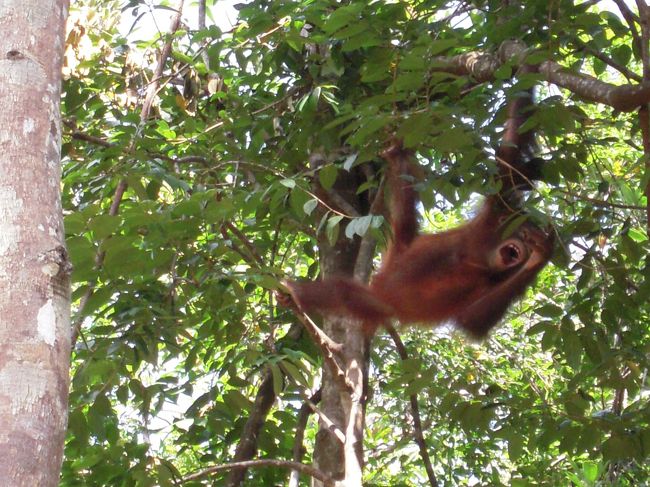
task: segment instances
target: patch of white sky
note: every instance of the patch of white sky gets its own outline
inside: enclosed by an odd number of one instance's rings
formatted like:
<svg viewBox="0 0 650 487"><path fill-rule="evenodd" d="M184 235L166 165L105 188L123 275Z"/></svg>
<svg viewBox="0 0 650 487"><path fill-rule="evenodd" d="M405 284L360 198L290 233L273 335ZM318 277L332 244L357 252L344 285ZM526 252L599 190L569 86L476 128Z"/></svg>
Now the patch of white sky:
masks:
<svg viewBox="0 0 650 487"><path fill-rule="evenodd" d="M166 33L170 19L170 11L166 8L155 8L159 2L152 0L138 6L137 10L131 9L124 12L120 21L120 32L129 37L140 36L149 38L156 33ZM245 0L216 0L213 5L206 8L206 26L215 25L224 32L233 28L237 21L237 12L236 5L245 3ZM191 30L198 30L199 22L199 12L197 3L193 2L184 7L182 19L184 24Z"/></svg>

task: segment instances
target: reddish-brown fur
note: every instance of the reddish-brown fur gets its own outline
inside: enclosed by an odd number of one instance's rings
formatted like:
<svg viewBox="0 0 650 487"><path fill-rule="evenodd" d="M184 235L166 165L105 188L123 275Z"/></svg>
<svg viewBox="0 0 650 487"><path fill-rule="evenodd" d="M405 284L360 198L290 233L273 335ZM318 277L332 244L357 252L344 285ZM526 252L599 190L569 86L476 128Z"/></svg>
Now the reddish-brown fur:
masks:
<svg viewBox="0 0 650 487"><path fill-rule="evenodd" d="M412 154L396 142L382 155L389 163L388 181L391 189L391 220L393 239L386 252L380 269L368 286L347 278L331 277L321 281L294 281L285 283L293 299L303 310L354 316L363 321L369 335L389 319L396 318L403 324L414 323L433 324L450 321L473 337L484 337L500 320L511 303L521 296L550 258L553 246L553 235L526 221L507 238L502 235L513 212L504 202L517 190L515 181L521 182L520 173L513 175L511 168L521 169L522 145L531 143L531 135L517 133L521 118L514 118L523 105L529 105L531 100L521 100L511 105L511 116L504 135L504 144L497 153L510 167L501 171L505 186L500 195L488 197L479 213L465 224L455 229L437 234L423 235L418 233L416 209L417 197L413 187Z"/></svg>

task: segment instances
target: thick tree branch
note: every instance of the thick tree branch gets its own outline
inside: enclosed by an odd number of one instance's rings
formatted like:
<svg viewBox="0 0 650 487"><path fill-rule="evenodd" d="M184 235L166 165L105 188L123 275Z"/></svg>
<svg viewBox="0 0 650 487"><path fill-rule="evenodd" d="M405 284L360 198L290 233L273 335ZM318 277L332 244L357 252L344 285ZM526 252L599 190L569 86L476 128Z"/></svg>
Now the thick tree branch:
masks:
<svg viewBox="0 0 650 487"><path fill-rule="evenodd" d="M613 85L584 74L570 72L556 62L546 61L539 65L538 70L548 81L568 90L584 100L604 104L620 111L627 112L635 110L640 106L650 102L650 85Z"/></svg>
<svg viewBox="0 0 650 487"><path fill-rule="evenodd" d="M262 381L258 390L250 415L247 420L243 430L233 458L233 463L239 463L253 458L257 451L258 435L275 400L276 396L273 385L273 375L270 369L264 370ZM246 476L247 468L244 467L231 470L225 485L229 487L238 487Z"/></svg>
<svg viewBox="0 0 650 487"><path fill-rule="evenodd" d="M626 112L636 110L639 106L650 102L650 84L630 85L615 85L601 81L594 77L585 74L573 72L553 61L544 61L537 66L537 70L547 81L570 91L585 101L600 103L610 106L617 110ZM447 72L461 76L471 76L480 82L491 81L495 72L503 63L512 62L516 65L523 65L529 51L523 43L518 41L508 41L503 43L499 50L498 54L492 54L476 52L465 53L454 57L435 57L433 65L434 70Z"/></svg>

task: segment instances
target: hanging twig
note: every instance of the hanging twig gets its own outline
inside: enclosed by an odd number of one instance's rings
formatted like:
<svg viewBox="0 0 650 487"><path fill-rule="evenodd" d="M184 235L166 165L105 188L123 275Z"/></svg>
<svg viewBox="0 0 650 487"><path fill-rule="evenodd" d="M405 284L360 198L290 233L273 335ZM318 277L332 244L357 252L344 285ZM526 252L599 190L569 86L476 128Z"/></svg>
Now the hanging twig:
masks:
<svg viewBox="0 0 650 487"><path fill-rule="evenodd" d="M414 441L418 446L431 487L437 487L438 485L433 469L423 433L418 402L416 393L409 396L413 420L414 430ZM394 326L387 324L386 329L394 342L400 358L404 361L408 359L408 353L401 339Z"/></svg>

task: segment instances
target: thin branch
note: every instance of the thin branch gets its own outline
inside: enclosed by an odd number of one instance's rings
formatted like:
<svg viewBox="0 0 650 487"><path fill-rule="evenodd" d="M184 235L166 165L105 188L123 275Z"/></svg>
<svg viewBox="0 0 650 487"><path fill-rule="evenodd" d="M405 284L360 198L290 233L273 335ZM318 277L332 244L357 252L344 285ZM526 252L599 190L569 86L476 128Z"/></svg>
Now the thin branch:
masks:
<svg viewBox="0 0 650 487"><path fill-rule="evenodd" d="M410 394L409 399L412 413L414 428L414 439L419 449L429 481L429 484L433 487L437 487L438 483L434 473L423 432L418 403L417 394ZM404 361L408 359L408 353L395 328L391 325L387 325L386 328L394 342L400 358Z"/></svg>
<svg viewBox="0 0 650 487"><path fill-rule="evenodd" d="M643 82L643 77L627 68L627 67L618 63L611 58L600 51L598 51L577 38L573 40L577 44L578 48L584 51L600 60L604 63L623 74L627 78L639 82Z"/></svg>
<svg viewBox="0 0 650 487"><path fill-rule="evenodd" d="M306 395L301 392L305 403L303 404L310 408L310 410L318 416L318 418L326 428L328 432L332 434L342 446L345 442L345 435L341 429L313 402Z"/></svg>
<svg viewBox="0 0 650 487"><path fill-rule="evenodd" d="M565 194L573 198L581 201L585 201L597 206L602 207L609 207L614 208L635 210L642 211L646 210L646 208L642 206L636 205L631 205L612 202L600 199L593 198L585 196L577 195L567 190L556 189L561 193Z"/></svg>
<svg viewBox="0 0 650 487"><path fill-rule="evenodd" d="M331 200L331 202L338 206L338 207L349 215L348 218L354 218L362 216L350 203L333 188L329 190L327 190L323 189ZM326 205L321 199L318 200L322 202L322 204L331 210L331 207ZM342 212L338 214L343 216Z"/></svg>
<svg viewBox="0 0 650 487"><path fill-rule="evenodd" d="M649 52L650 46L649 47L650 37L650 10L645 0L636 0L636 4L639 12L639 20L641 28L641 50L643 69L644 69L643 73L644 81L649 81L650 73L650 56Z"/></svg>
<svg viewBox="0 0 650 487"><path fill-rule="evenodd" d="M70 137L74 139L88 142L95 145L99 145L108 148L115 147L115 144L108 141L99 137L89 135L75 129L70 133Z"/></svg>
<svg viewBox="0 0 650 487"><path fill-rule="evenodd" d="M264 266L264 261L255 248L243 232L242 232L230 222L226 222L228 223L224 223L224 226L239 239L242 243L246 247L250 254L260 266Z"/></svg>
<svg viewBox="0 0 650 487"><path fill-rule="evenodd" d="M199 30L206 30L206 0L199 0L198 5L198 26ZM208 71L210 70L209 56L205 48L207 44L207 40L203 38L202 45L203 49L201 53L202 59Z"/></svg>
<svg viewBox="0 0 650 487"><path fill-rule="evenodd" d="M265 459L260 459L227 464L217 465L187 476L182 479L180 483L184 483L201 479L213 474L234 469L243 469L265 467L269 467L286 468L298 471L321 481L327 487L334 487L335 485L333 480L323 472L311 466L296 462L283 460Z"/></svg>
<svg viewBox="0 0 650 487"><path fill-rule="evenodd" d="M263 106L263 107L252 112L252 116L257 115L277 106L277 105L281 104L290 98L295 94L300 91L301 87L299 86L295 86L290 89L287 92L283 97L267 105Z"/></svg>
<svg viewBox="0 0 650 487"><path fill-rule="evenodd" d="M140 124L130 143L127 153L131 154L134 150L143 128L149 118L152 105L159 85L159 81L171 50L173 35L179 28L184 0L180 0L177 11L172 17L167 39L161 51L158 64L155 70L154 80L149 84L140 114ZM78 337L79 331L83 323L83 310L94 293L96 283L90 283L87 290L81 298L80 303L73 321L72 344L73 348ZM115 216L118 212L121 201L128 186L126 179L121 179L118 184L115 190L112 203L109 210L109 215ZM95 259L96 267L100 268L103 263L105 252L99 251Z"/></svg>
<svg viewBox="0 0 650 487"><path fill-rule="evenodd" d="M647 104L639 110L639 124L641 129L644 152L646 170L646 174L650 174L650 111ZM650 181L648 181L645 188L647 221L647 232L650 237Z"/></svg>
<svg viewBox="0 0 650 487"><path fill-rule="evenodd" d="M78 338L84 319L83 311L89 300L94 294L96 283L89 283L88 288L82 296L74 319L72 323L71 343L74 346ZM112 216L116 216L119 210L119 204L127 187L127 184L125 180L120 180L114 193L113 200L109 209L108 215ZM105 250L98 250L94 260L95 268L99 270L102 266L105 258L106 252Z"/></svg>
<svg viewBox="0 0 650 487"><path fill-rule="evenodd" d="M633 38L633 42L637 48L639 53L642 51L641 43L641 39L636 25L639 23L639 18L629 8L625 0L613 0L616 5L618 6L619 10L627 23Z"/></svg>
<svg viewBox="0 0 650 487"><path fill-rule="evenodd" d="M230 242L229 248L235 252L247 263L253 267L257 267L258 263L252 258L250 254L246 252L230 238L230 237L225 226L221 226L219 230L224 240L229 240Z"/></svg>
<svg viewBox="0 0 650 487"><path fill-rule="evenodd" d="M372 270L372 263L377 245L376 239L369 230L362 238L354 270L354 274L355 278L362 282L367 283L370 277ZM385 178L382 178L368 213L370 215L376 215L381 214L381 210L383 206L384 191L385 183Z"/></svg>
<svg viewBox="0 0 650 487"><path fill-rule="evenodd" d="M296 315L298 319L303 325L314 342L320 349L325 363L328 367L335 381L345 389L343 390L352 391L354 387L335 358L335 352L338 356L342 350L342 345L334 341L318 327L315 323L302 309L298 308Z"/></svg>
<svg viewBox="0 0 650 487"><path fill-rule="evenodd" d="M322 389L318 389L315 393L304 402L299 411L297 419L292 458L294 462L302 464L302 460L304 452L303 442L304 440L304 436L308 421L315 404L320 402L322 395ZM292 469L290 473L289 487L299 487L300 473L298 470Z"/></svg>
<svg viewBox="0 0 650 487"><path fill-rule="evenodd" d="M189 155L176 158L161 153L145 150L147 155L152 158L157 158L177 164L199 163L207 166L210 160L204 156L194 155ZM76 129L75 129L65 135L69 135L72 139L84 141L89 143L107 148L114 148L119 146L103 138L86 134Z"/></svg>
<svg viewBox="0 0 650 487"><path fill-rule="evenodd" d="M160 158L176 164L180 164L195 163L193 162L204 164L202 165L206 165L210 162L207 157L195 155L190 155L177 158L173 158L162 154L155 153L153 157L158 157Z"/></svg>

